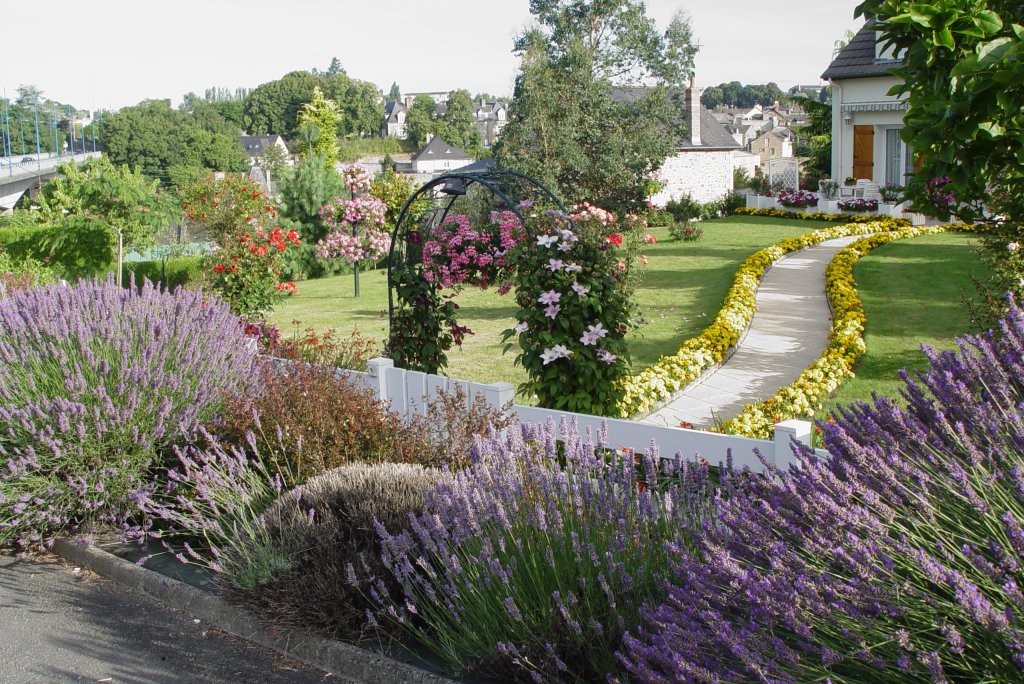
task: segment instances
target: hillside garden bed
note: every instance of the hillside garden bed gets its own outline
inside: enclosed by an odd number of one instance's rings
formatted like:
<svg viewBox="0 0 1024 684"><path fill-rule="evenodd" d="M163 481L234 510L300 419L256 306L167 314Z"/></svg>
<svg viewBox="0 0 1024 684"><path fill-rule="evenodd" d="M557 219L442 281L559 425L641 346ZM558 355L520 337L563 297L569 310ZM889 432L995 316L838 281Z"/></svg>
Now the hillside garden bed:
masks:
<svg viewBox="0 0 1024 684"><path fill-rule="evenodd" d="M329 369L300 365L286 375L268 373L237 319L218 299L85 282L20 290L0 302L2 414L15 429L0 441L9 459L0 477L0 539L5 546L47 546L55 536L113 531L214 571L219 591L276 623L294 623L358 641L391 643L426 652L450 674L520 679L678 681L697 668L723 679L743 681L765 671L778 681L968 679L983 671L1000 682L1018 678L1023 662L1013 627L1019 599L1012 580L1024 556L1019 523L1024 507L1013 473L1021 468L1019 405L1024 314L1012 305L1000 338L966 338L958 355L934 357L920 382L926 391L908 387L908 410L882 399L823 426L828 462L801 451L801 468L786 473L742 474L655 454L618 453L568 429L560 443L549 428L527 427L469 442L449 435L481 431L494 415L460 433L449 421L466 411L440 418L437 443L417 439L431 430L413 427L409 433ZM953 539L967 551L947 556L938 544ZM842 594L841 604L816 598Z"/></svg>

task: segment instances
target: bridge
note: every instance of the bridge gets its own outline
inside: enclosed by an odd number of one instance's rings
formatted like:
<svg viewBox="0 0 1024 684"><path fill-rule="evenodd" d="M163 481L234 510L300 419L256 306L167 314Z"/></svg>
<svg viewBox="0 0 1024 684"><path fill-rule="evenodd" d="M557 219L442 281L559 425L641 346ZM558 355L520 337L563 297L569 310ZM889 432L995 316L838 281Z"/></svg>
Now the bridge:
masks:
<svg viewBox="0 0 1024 684"><path fill-rule="evenodd" d="M10 211L21 196L27 191L35 192L51 179L57 175L56 167L72 158L77 163L82 163L87 159L101 156L102 152L86 152L72 155L53 156L41 155L31 155L31 159L27 157L0 157L0 212Z"/></svg>

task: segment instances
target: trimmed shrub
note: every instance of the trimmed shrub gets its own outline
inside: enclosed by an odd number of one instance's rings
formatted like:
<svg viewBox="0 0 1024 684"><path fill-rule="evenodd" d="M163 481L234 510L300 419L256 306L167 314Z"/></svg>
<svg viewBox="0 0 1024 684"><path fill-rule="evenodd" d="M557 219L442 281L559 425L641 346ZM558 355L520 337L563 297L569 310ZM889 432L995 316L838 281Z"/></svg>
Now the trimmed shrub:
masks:
<svg viewBox="0 0 1024 684"><path fill-rule="evenodd" d="M646 610L647 628L625 639L623 659L634 681L917 682L1020 681L1024 672L1024 594L1020 588L1024 556L1024 312L1013 302L997 334L961 338L958 352L927 351L931 367L912 380L905 372L904 407L886 398L852 405L821 426L831 458L824 460L801 448L798 469L750 477L748 485L720 505L718 525L708 527L698 550L673 548L675 578L666 600Z"/></svg>
<svg viewBox="0 0 1024 684"><path fill-rule="evenodd" d="M173 290L178 287L196 287L202 284L206 274L202 262L204 257L198 256L172 258L162 261L127 262L123 264L123 282L128 282L133 274L136 282L142 282L145 278L169 290Z"/></svg>
<svg viewBox="0 0 1024 684"><path fill-rule="evenodd" d="M422 512L425 492L435 485L441 471L405 464L358 464L332 469L286 493L268 508L256 525L256 530L235 543L227 554L230 566L262 569L260 573L234 574L224 586L228 596L273 623L320 630L336 635L357 636L367 623L369 579L384 575L375 523L393 531L407 524L409 515ZM276 568L274 572L263 573L262 568Z"/></svg>
<svg viewBox="0 0 1024 684"><path fill-rule="evenodd" d="M376 618L402 630L441 659L450 671L531 678L537 681L601 681L617 665L613 654L624 632L637 627L641 603L659 600L668 571L668 540L684 546L712 511L708 468L676 461L661 461L654 448L644 457L608 452L601 434L596 445L574 427L562 426L563 444L556 441L552 423L544 427L525 427L479 441L479 458L470 469L444 479L429 496L424 513L399 535L382 531L383 559L403 591L397 598L389 595L386 583L376 583L376 597L383 605Z"/></svg>
<svg viewBox="0 0 1024 684"><path fill-rule="evenodd" d="M224 406L225 397L246 393L252 386L254 353L235 317L224 304L189 291L167 293L145 282L139 289L118 288L112 281L90 281L71 286L52 285L14 293L0 302L0 425L0 453L6 462L0 471L0 545L49 543L57 533L88 531L101 522L120 526L132 513L131 492L156 473L171 445L192 439L200 426Z"/></svg>

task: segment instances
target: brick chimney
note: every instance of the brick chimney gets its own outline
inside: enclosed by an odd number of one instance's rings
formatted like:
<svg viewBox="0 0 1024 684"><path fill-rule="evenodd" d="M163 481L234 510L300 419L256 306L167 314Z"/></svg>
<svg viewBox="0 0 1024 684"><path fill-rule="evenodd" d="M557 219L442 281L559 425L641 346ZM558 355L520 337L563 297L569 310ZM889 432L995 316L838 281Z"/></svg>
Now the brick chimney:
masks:
<svg viewBox="0 0 1024 684"><path fill-rule="evenodd" d="M700 120L701 118L701 111L700 94L696 85L695 76L691 77L690 85L686 93L690 139L691 144L697 146L702 145Z"/></svg>

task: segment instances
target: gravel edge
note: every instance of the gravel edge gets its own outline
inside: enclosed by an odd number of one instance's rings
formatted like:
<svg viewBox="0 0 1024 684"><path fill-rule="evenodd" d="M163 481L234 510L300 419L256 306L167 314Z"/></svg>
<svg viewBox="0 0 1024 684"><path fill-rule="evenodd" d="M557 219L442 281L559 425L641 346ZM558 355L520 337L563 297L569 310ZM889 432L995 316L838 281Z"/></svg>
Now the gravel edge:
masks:
<svg viewBox="0 0 1024 684"><path fill-rule="evenodd" d="M269 648L328 672L342 679L357 682L388 684L444 684L452 680L350 644L294 629L266 626L241 609L228 603L219 597L135 564L98 548L59 538L52 550L67 560L211 624L222 630Z"/></svg>

